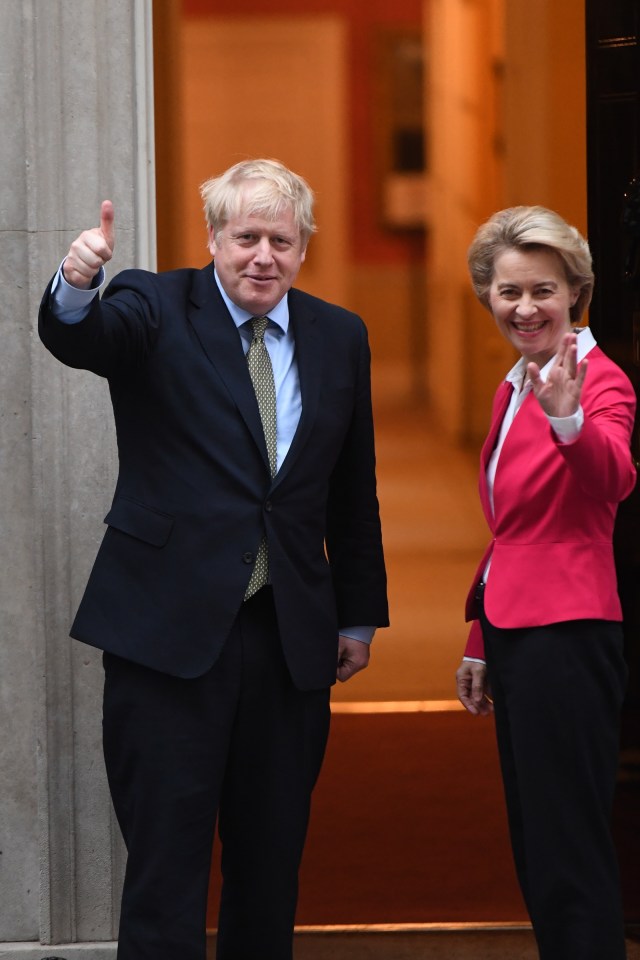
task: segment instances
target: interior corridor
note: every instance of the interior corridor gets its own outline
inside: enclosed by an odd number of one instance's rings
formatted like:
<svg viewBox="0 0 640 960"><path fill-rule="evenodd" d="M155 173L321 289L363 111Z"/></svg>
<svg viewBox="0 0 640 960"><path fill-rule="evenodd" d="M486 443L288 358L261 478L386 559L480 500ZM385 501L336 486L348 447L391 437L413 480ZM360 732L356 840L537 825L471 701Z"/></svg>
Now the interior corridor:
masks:
<svg viewBox="0 0 640 960"><path fill-rule="evenodd" d="M406 391L395 389L389 378L373 367L373 381L379 496L388 575L391 628L379 631L374 641L370 668L333 692L334 705L347 701L444 701L455 699L454 675L463 649L468 629L464 621L464 603L468 587L489 535L477 496L477 452L456 446L445 439L423 404L411 402Z"/></svg>

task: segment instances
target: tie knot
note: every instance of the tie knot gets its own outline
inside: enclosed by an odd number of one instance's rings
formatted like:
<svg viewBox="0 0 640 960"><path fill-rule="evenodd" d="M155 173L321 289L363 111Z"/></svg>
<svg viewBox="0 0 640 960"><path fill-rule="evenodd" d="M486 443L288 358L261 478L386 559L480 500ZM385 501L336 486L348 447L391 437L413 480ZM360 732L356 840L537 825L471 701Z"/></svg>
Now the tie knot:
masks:
<svg viewBox="0 0 640 960"><path fill-rule="evenodd" d="M251 318L252 329L254 338L260 341L264 340L264 334L269 322L269 317L260 316Z"/></svg>

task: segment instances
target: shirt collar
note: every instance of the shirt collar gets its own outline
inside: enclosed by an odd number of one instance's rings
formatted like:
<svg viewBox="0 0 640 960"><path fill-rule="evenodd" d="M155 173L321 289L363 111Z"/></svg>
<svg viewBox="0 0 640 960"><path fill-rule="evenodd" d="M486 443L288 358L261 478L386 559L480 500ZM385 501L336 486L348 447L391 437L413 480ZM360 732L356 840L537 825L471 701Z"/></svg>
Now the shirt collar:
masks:
<svg viewBox="0 0 640 960"><path fill-rule="evenodd" d="M596 346L596 341L589 327L577 327L572 330L578 335L577 342L577 361L580 362L592 348ZM526 371L526 364L524 358L521 357L505 377L505 380L513 384L519 389ZM549 372L555 361L557 355L554 355L540 371L540 376L545 382Z"/></svg>
<svg viewBox="0 0 640 960"><path fill-rule="evenodd" d="M248 312L234 303L228 296L222 285L215 269L214 263L214 275L217 286L226 305L237 328L240 328L255 315ZM281 329L286 334L288 330L289 322L288 296L286 293L283 298L268 312L269 319Z"/></svg>

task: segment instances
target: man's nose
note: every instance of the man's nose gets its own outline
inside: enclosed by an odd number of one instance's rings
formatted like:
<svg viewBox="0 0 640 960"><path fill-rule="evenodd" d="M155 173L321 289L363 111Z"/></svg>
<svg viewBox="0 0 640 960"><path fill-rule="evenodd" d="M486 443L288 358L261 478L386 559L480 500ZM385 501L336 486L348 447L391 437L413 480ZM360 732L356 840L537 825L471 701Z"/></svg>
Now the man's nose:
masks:
<svg viewBox="0 0 640 960"><path fill-rule="evenodd" d="M267 236L259 239L254 251L254 258L261 262L269 262L272 258L272 250L269 238Z"/></svg>

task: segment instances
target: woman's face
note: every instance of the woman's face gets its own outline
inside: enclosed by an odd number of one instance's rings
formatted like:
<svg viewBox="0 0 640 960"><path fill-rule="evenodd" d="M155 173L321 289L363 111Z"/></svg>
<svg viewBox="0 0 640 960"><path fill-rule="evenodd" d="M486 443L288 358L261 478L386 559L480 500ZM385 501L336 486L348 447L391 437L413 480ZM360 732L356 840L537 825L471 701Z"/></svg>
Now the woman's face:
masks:
<svg viewBox="0 0 640 960"><path fill-rule="evenodd" d="M489 293L489 306L500 331L528 362L532 361L542 368L558 351L563 336L571 327L569 311L578 298L579 290L570 286L566 278L561 258L553 251L544 249L528 250L513 248L499 254L494 263L494 274Z"/></svg>

